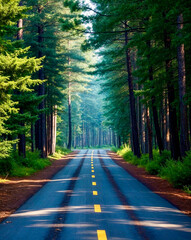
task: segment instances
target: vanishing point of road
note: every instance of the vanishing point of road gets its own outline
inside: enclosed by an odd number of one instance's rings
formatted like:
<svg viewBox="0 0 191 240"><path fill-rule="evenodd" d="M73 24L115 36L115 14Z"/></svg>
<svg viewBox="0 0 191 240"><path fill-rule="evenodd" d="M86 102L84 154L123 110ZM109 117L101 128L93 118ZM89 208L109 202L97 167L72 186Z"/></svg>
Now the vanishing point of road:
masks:
<svg viewBox="0 0 191 240"><path fill-rule="evenodd" d="M185 215L167 201L151 191L129 174L121 167L114 163L112 159L108 156L105 150L82 150L38 192L34 195L21 207L16 212L6 219L0 225L0 240L191 240L191 218Z"/></svg>

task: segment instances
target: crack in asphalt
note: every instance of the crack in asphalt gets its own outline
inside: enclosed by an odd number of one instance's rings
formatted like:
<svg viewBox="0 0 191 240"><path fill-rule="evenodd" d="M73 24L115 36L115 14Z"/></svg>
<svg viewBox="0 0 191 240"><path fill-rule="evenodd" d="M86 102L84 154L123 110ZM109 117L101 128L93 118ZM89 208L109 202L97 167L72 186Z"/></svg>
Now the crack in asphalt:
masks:
<svg viewBox="0 0 191 240"><path fill-rule="evenodd" d="M58 225L64 224L65 221L67 216L67 212L65 211L59 211L59 212L55 218L54 222L52 223L53 225L53 227L51 227L45 239L46 240L55 240L59 239L61 232L64 227ZM79 175L84 162L85 158L87 154L88 150L84 153L79 165L75 171L71 178L71 180L67 189L60 207L62 208L68 206L71 196L76 184L77 178Z"/></svg>

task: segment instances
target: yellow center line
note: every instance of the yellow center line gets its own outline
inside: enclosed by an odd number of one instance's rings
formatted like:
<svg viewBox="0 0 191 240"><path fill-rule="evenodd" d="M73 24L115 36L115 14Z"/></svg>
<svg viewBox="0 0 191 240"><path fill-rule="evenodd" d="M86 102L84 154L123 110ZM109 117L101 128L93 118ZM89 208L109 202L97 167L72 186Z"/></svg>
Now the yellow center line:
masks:
<svg viewBox="0 0 191 240"><path fill-rule="evenodd" d="M94 167L90 167L93 169L94 169Z"/></svg>
<svg viewBox="0 0 191 240"><path fill-rule="evenodd" d="M95 178L95 175L92 175L92 178Z"/></svg>
<svg viewBox="0 0 191 240"><path fill-rule="evenodd" d="M96 186L96 182L92 182L92 185L95 186Z"/></svg>
<svg viewBox="0 0 191 240"><path fill-rule="evenodd" d="M98 240L107 240L107 238L105 230L97 230L97 234Z"/></svg>
<svg viewBox="0 0 191 240"><path fill-rule="evenodd" d="M98 195L98 192L97 191L93 191L93 195Z"/></svg>
<svg viewBox="0 0 191 240"><path fill-rule="evenodd" d="M91 170L91 172L94 172L94 170Z"/></svg>
<svg viewBox="0 0 191 240"><path fill-rule="evenodd" d="M97 212L101 212L101 206L99 204L95 204L94 207L94 211Z"/></svg>
<svg viewBox="0 0 191 240"><path fill-rule="evenodd" d="M93 149L91 156L91 160L93 160L93 155L94 151Z"/></svg>
<svg viewBox="0 0 191 240"><path fill-rule="evenodd" d="M93 167L93 164L90 165Z"/></svg>

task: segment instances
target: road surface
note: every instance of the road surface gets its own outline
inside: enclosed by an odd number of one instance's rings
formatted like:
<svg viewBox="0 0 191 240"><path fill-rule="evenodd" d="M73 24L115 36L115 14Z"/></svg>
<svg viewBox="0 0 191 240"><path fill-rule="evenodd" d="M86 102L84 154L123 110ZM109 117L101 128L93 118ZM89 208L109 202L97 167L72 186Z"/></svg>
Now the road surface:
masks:
<svg viewBox="0 0 191 240"><path fill-rule="evenodd" d="M191 218L183 214L168 202L150 190L130 175L122 168L114 163L112 159L107 154L105 150L83 150L70 161L68 165L55 175L53 179L49 182L12 215L0 224L0 240L156 240L191 240Z"/></svg>

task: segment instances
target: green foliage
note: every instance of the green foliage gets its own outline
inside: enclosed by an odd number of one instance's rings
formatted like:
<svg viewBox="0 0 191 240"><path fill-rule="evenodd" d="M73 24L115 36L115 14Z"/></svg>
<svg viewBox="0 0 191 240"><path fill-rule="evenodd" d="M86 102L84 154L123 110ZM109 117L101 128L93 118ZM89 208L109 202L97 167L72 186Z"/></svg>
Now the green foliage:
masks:
<svg viewBox="0 0 191 240"><path fill-rule="evenodd" d="M153 161L149 160L149 158L148 154L143 154L141 158L139 159L138 159L134 156L132 151L129 146L125 145L125 146L121 147L121 149L118 149L117 154L121 156L127 161L135 165L137 165L146 169L146 171L153 175L158 175L166 179L175 187L184 189L186 192L190 193L191 179L191 151L187 152L187 156L182 160L184 161L175 161L171 159L171 156L170 151L164 150L166 151L163 151L161 155L160 155L158 150L154 150L153 153Z"/></svg>
<svg viewBox="0 0 191 240"><path fill-rule="evenodd" d="M115 152L116 154L118 150L118 148L114 146L113 146L111 147L111 151Z"/></svg>
<svg viewBox="0 0 191 240"><path fill-rule="evenodd" d="M135 165L138 165L139 164L139 160L133 153L131 149L128 145L125 145L121 147L117 152L117 154L121 156L127 161Z"/></svg>
<svg viewBox="0 0 191 240"><path fill-rule="evenodd" d="M185 186L191 185L191 151L190 151L186 154L189 154L182 160L184 161L178 161L168 160L165 167L162 170L160 174L160 175L166 179L172 184L176 187L181 188L182 188Z"/></svg>
<svg viewBox="0 0 191 240"><path fill-rule="evenodd" d="M46 167L50 165L51 163L49 159L44 159L40 158L40 154L39 151L34 151L36 152L27 152L26 157L27 158L24 158L20 156L15 152L11 152L13 153L7 158L2 160L0 160L0 174L3 175L16 176L20 177L29 176L37 171L41 170Z"/></svg>
<svg viewBox="0 0 191 240"><path fill-rule="evenodd" d="M68 154L72 152L72 151L66 148L60 146L56 146L56 152L51 156L48 157L51 159L61 159L63 156Z"/></svg>
<svg viewBox="0 0 191 240"><path fill-rule="evenodd" d="M161 165L160 165L159 161L151 161L147 163L146 167L146 171L153 175L158 175L161 169Z"/></svg>

